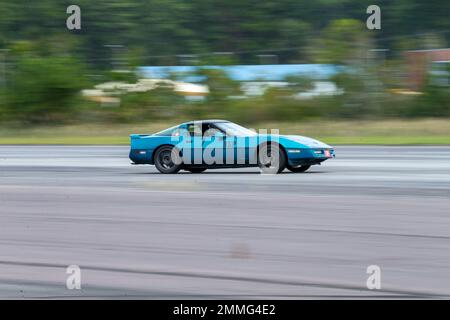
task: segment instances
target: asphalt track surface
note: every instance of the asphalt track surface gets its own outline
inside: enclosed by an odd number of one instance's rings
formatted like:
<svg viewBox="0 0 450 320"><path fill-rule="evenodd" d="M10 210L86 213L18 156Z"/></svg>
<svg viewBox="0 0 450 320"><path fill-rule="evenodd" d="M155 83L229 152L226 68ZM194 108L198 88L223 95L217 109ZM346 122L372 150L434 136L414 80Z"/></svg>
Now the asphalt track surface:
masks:
<svg viewBox="0 0 450 320"><path fill-rule="evenodd" d="M128 148L119 146L0 146L0 298L263 298L450 298L450 147L359 147L337 146L337 157L304 173L285 173L278 175L260 175L257 169L210 170L200 174L182 173L175 175L161 175L151 166L131 166L127 157ZM66 289L66 268L70 265L80 265L82 290ZM367 290L368 265L378 265L381 269L381 290Z"/></svg>

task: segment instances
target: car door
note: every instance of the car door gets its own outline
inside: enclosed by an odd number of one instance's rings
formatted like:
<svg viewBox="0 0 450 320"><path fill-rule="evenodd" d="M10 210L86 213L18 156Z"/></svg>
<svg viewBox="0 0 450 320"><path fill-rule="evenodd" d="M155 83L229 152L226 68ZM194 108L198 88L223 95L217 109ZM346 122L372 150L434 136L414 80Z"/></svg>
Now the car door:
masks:
<svg viewBox="0 0 450 320"><path fill-rule="evenodd" d="M243 165L256 164L256 158L255 158L257 146L257 136L227 136L226 141L226 151L227 161L231 161L232 158L233 164L238 166Z"/></svg>
<svg viewBox="0 0 450 320"><path fill-rule="evenodd" d="M203 149L202 132L202 122L193 122L186 125L186 129L188 134L185 145L185 151L184 149L185 156L184 158L185 164L192 165L203 165L202 147Z"/></svg>
<svg viewBox="0 0 450 320"><path fill-rule="evenodd" d="M204 163L208 165L221 166L225 164L225 157L226 153L225 146L225 134L219 129L212 124L204 124L203 129L203 159Z"/></svg>

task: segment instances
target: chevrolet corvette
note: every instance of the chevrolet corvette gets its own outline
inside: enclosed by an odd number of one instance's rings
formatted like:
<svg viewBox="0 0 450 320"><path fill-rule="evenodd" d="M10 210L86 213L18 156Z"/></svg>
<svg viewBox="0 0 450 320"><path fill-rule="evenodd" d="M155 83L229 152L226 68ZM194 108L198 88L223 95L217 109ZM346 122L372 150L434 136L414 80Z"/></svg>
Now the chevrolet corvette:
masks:
<svg viewBox="0 0 450 320"><path fill-rule="evenodd" d="M313 165L317 165L328 159L336 157L334 148L320 141L303 136L293 135L281 135L273 132L267 133L267 131L257 132L225 120L203 120L183 123L154 134L131 134L131 147L129 156L133 164L146 164L155 165L158 171L165 174L174 173L184 170L194 173L200 173L208 169L250 167L259 167L262 173L279 173L286 169L292 172L305 172Z"/></svg>

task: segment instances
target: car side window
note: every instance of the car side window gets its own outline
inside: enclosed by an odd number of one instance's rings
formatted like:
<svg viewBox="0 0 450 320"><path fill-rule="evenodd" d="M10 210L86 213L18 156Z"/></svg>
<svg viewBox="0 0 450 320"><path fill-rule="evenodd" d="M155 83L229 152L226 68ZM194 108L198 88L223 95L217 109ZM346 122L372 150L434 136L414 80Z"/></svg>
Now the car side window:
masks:
<svg viewBox="0 0 450 320"><path fill-rule="evenodd" d="M217 128L214 124L210 123L205 125L204 124L203 131L204 131L203 134L204 137L210 137L220 135L225 136L225 134L221 129Z"/></svg>
<svg viewBox="0 0 450 320"><path fill-rule="evenodd" d="M204 134L204 137L212 137L218 135L222 133L221 131L215 128L211 128L211 127L207 129Z"/></svg>
<svg viewBox="0 0 450 320"><path fill-rule="evenodd" d="M187 129L190 135L193 136L201 136L202 134L202 130L200 126L200 125L192 123L187 125Z"/></svg>

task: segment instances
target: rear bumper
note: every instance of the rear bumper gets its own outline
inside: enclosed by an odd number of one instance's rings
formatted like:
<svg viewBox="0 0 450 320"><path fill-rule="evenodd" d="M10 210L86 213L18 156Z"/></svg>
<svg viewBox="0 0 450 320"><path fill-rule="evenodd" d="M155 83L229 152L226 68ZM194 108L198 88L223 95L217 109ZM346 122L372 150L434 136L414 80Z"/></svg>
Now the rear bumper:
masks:
<svg viewBox="0 0 450 320"><path fill-rule="evenodd" d="M132 164L154 164L153 161L153 150L149 149L131 149L129 155L130 161L131 159Z"/></svg>

